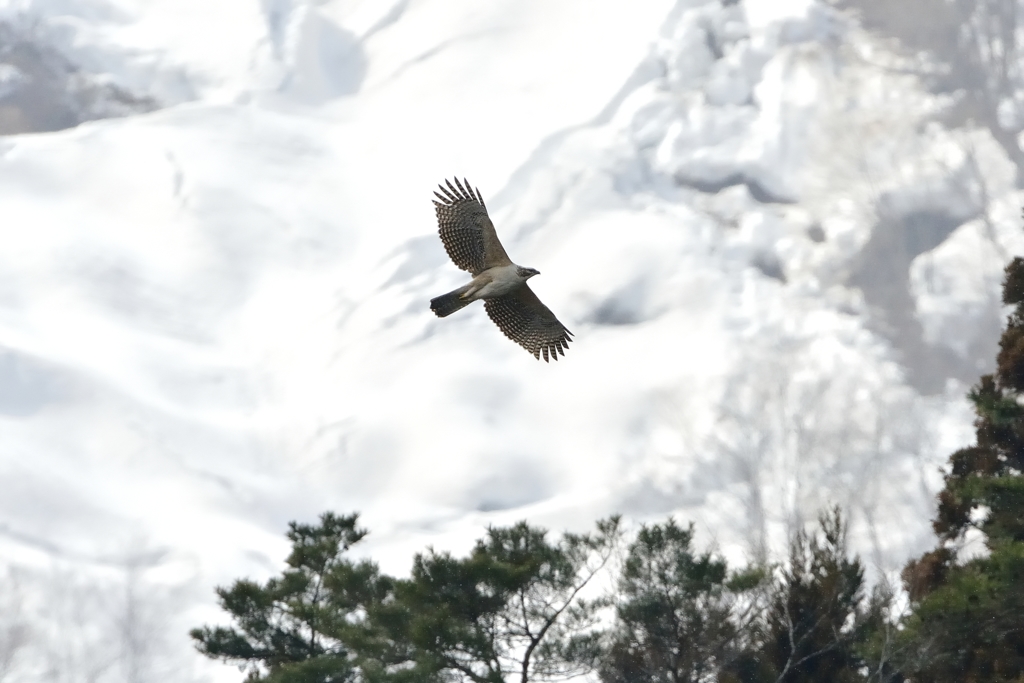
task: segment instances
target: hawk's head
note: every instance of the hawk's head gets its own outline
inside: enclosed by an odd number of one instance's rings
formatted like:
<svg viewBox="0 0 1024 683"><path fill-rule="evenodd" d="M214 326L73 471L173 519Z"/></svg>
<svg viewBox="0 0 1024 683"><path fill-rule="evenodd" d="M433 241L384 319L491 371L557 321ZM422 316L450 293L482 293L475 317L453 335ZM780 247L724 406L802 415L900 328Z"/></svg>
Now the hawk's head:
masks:
<svg viewBox="0 0 1024 683"><path fill-rule="evenodd" d="M524 280L526 280L541 273L536 269L517 266L517 272L518 276Z"/></svg>

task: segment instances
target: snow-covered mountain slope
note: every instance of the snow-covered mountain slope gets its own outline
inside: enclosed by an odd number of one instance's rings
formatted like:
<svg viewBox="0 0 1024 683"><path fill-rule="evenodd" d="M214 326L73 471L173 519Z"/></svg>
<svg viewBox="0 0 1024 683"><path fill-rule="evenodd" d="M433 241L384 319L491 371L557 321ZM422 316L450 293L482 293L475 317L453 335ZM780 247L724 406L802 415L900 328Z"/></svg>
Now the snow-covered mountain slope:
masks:
<svg viewBox="0 0 1024 683"><path fill-rule="evenodd" d="M651 0L622 5L581 0L497 2L414 0L311 3L285 0L71 2L0 2L0 21L36 22L39 38L94 78L158 103L159 112L91 122L63 132L0 138L0 435L0 560L11 566L3 612L33 624L11 680L77 680L90 671L111 682L145 669L145 680L238 679L233 669L207 666L188 652L186 628L218 619L210 587L243 575L265 577L279 569L287 520L312 520L321 510L361 511L371 534L361 550L399 574L426 544L462 551L486 526L523 519L554 528L582 528L615 511L640 521L676 513L735 559L781 547L787 531L833 501L850 509L856 548L885 572L927 543L937 466L970 435L964 378L943 365L913 369L913 349L942 349L960 366L991 358L1001 264L1023 247L1011 166L988 135L924 123L941 103L879 62L879 49L842 18L812 3ZM430 191L454 172L479 185L512 259L542 271L530 284L577 336L565 360L541 364L502 337L478 306L438 321L426 301L464 281L437 240Z"/></svg>

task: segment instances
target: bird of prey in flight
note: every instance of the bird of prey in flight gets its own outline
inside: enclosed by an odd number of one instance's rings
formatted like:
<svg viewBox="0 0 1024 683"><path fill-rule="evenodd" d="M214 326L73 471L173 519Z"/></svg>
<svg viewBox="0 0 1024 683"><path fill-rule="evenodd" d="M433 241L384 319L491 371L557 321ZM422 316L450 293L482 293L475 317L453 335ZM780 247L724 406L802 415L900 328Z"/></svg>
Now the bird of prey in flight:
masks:
<svg viewBox="0 0 1024 683"><path fill-rule="evenodd" d="M466 285L431 300L430 308L439 317L445 317L481 298L488 315L507 337L520 345L539 359L543 356L544 360L557 359L560 352L563 356L572 335L527 285L526 280L540 273L535 269L518 266L511 261L499 241L479 191L455 178L455 185L448 181L435 194L440 201L434 201L439 227L439 235L450 258L457 267L470 273L474 278Z"/></svg>

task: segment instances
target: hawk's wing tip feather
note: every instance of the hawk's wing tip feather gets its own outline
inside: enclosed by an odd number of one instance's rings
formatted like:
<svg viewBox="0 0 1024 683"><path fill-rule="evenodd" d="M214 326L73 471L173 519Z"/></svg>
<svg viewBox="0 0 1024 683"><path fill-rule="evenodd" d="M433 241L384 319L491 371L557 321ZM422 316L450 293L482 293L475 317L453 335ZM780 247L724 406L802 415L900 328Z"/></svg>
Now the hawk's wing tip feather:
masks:
<svg viewBox="0 0 1024 683"><path fill-rule="evenodd" d="M479 188L474 188L470 183L466 177L461 180L456 176L453 176L454 186L451 179L445 179L443 183L439 183L439 187L446 196L442 196L435 191L435 195L439 196L446 204L451 205L460 201L476 201L487 210Z"/></svg>

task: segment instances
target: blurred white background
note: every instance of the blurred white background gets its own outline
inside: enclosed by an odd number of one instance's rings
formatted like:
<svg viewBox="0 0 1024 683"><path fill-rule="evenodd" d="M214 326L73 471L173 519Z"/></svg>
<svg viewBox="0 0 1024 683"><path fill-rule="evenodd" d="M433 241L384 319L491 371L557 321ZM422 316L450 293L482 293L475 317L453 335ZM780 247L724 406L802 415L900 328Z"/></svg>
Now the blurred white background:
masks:
<svg viewBox="0 0 1024 683"><path fill-rule="evenodd" d="M1002 313L998 291L1004 262L1022 250L1019 135L1023 94L1014 65L971 62L971 45L956 44L947 63L932 59L904 15L869 0L830 3L807 0L491 0L0 0L0 681L233 681L241 674L193 654L187 629L221 621L212 586L280 571L288 520L312 521L322 510L359 511L371 534L356 550L400 575L427 544L461 552L490 525L525 519L556 530L587 528L598 517L621 511L633 524L674 514L734 560L774 554L792 531L833 502L849 510L854 546L876 574L896 571L910 555L930 545L933 499L947 455L972 436L965 392L993 362ZM438 241L431 198L434 185L455 173L479 187L512 260L543 272L530 284L577 337L564 360L545 365L505 339L478 305L439 321L427 301L464 281Z"/></svg>

